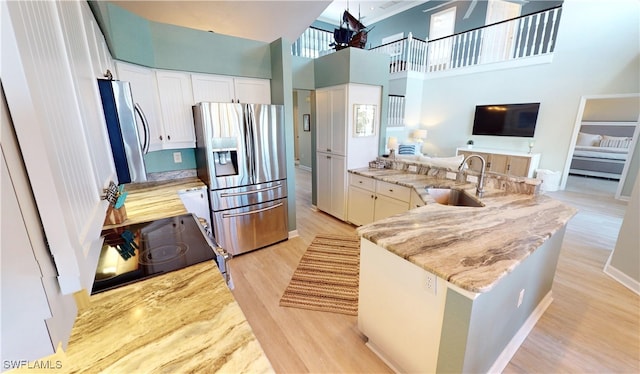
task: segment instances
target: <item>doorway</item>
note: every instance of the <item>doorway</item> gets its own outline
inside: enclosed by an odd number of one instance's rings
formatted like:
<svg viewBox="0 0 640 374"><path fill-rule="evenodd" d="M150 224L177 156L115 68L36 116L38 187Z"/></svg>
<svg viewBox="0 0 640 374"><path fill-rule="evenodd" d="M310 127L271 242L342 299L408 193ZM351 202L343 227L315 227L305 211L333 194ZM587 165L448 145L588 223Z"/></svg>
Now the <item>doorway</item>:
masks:
<svg viewBox="0 0 640 374"><path fill-rule="evenodd" d="M503 61L512 56L515 46L514 40L518 24L516 20L515 22L505 22L486 28L483 32L480 59L481 63L488 63L498 61ZM516 18L521 15L521 4L502 0L488 0L487 11L485 25L489 25L503 21Z"/></svg>
<svg viewBox="0 0 640 374"><path fill-rule="evenodd" d="M428 67L429 71L435 71L447 69L451 58L453 42L451 38L446 38L448 36L453 35L455 29L456 7L451 8L432 14L430 18L428 38L430 42L428 57ZM436 39L444 38L445 39L437 40Z"/></svg>
<svg viewBox="0 0 640 374"><path fill-rule="evenodd" d="M294 108L294 144L295 162L297 166L305 170L311 171L313 163L312 156L311 122L313 121L311 99L312 101L312 91L308 90L294 90L293 94Z"/></svg>
<svg viewBox="0 0 640 374"><path fill-rule="evenodd" d="M592 189L597 188L602 193L620 199L628 199L638 174L640 156L638 139L640 135L640 94L621 94L615 95L583 96L580 104L562 180L561 189ZM584 172L580 171L578 176L571 173L572 165L576 169L575 159L579 159L583 156L576 150L576 146L579 141L588 137L582 134L598 135L597 132L605 132L607 127L630 129L625 133L625 137L632 137L627 146L628 151L622 162L621 170L616 171L617 175L601 175L602 171L597 167L581 166ZM599 131L588 131L589 128L599 128ZM595 150L600 147L599 143L593 145Z"/></svg>

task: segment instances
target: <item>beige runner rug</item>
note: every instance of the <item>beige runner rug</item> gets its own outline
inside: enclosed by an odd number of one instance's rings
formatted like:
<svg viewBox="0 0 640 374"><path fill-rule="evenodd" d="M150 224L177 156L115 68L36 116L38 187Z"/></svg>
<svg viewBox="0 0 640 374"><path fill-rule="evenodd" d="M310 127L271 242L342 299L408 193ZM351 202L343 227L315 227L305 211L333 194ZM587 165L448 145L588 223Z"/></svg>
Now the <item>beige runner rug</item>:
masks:
<svg viewBox="0 0 640 374"><path fill-rule="evenodd" d="M353 315L357 315L358 305L359 259L359 238L355 236L342 236L326 234L316 236L306 251L293 275L291 280L280 301L280 306L293 307Z"/></svg>

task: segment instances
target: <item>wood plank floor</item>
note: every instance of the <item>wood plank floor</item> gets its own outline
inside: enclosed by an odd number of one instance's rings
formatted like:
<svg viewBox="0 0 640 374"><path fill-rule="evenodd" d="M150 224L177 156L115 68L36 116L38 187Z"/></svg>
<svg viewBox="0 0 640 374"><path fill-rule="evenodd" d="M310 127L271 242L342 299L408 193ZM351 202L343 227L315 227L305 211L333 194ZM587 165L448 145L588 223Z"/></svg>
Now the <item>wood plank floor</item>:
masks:
<svg viewBox="0 0 640 374"><path fill-rule="evenodd" d="M626 205L616 200L606 192L586 194L572 188L550 194L581 210L568 226L553 287L554 301L506 368L507 373L594 372L640 373L640 297L601 272L615 243ZM318 233L353 234L355 228L323 213L311 209L311 177L308 171L298 169L296 177L297 237L273 246L236 257L229 263L235 287L233 292L275 370L280 373L387 373L391 370L364 345L364 338L357 330L356 317L338 314L280 307L279 300L304 251Z"/></svg>

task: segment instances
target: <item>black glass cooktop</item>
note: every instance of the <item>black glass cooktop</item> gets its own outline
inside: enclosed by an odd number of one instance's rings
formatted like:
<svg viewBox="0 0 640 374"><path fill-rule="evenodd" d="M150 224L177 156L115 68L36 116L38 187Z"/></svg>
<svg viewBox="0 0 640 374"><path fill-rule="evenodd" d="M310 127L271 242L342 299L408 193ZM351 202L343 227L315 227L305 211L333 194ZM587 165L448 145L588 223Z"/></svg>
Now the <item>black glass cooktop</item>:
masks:
<svg viewBox="0 0 640 374"><path fill-rule="evenodd" d="M92 292L94 294L179 269L205 261L215 259L212 240L206 237L203 229L197 219L191 213L179 216L103 230L101 234L105 239L99 260Z"/></svg>

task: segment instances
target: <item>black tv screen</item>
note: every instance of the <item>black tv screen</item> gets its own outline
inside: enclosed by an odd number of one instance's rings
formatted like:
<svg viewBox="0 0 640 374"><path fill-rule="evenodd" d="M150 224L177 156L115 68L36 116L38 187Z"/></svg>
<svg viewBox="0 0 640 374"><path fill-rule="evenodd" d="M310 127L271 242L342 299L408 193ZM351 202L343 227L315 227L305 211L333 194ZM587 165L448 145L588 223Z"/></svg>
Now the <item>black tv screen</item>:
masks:
<svg viewBox="0 0 640 374"><path fill-rule="evenodd" d="M512 136L515 137L533 137L536 125L540 103L527 103L523 104L514 104L482 105L476 106L472 135L478 135Z"/></svg>

